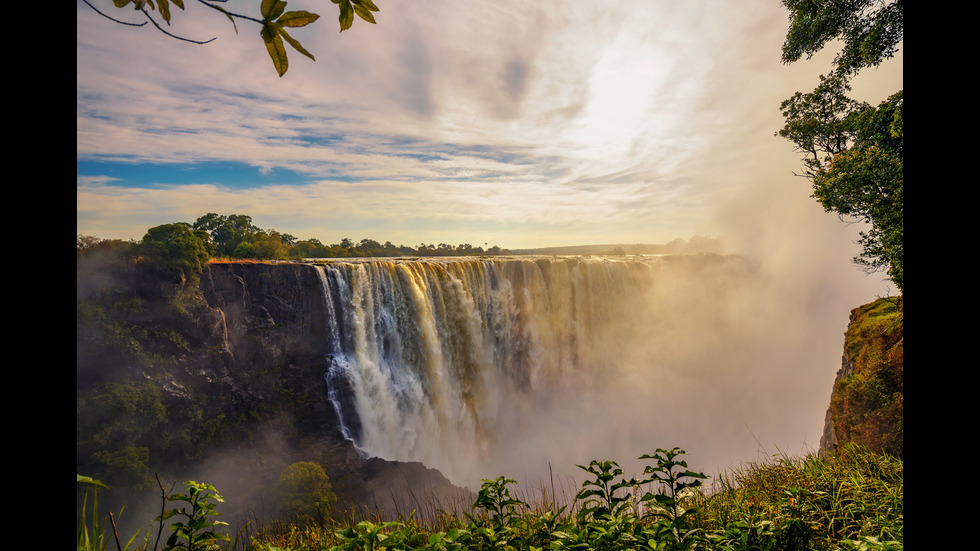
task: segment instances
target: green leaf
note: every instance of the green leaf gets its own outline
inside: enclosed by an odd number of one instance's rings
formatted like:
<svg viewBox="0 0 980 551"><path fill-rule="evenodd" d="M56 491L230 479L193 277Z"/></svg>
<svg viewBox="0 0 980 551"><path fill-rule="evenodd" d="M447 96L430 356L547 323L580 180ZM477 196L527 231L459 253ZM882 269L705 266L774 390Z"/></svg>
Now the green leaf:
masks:
<svg viewBox="0 0 980 551"><path fill-rule="evenodd" d="M285 30L286 29L280 27L278 30L281 37L295 49L302 54L306 56L315 61L314 56L302 47L300 43L291 37Z"/></svg>
<svg viewBox="0 0 980 551"><path fill-rule="evenodd" d="M279 25L286 27L302 27L314 22L319 18L318 14L302 11L291 11L282 14L276 21Z"/></svg>
<svg viewBox="0 0 980 551"><path fill-rule="evenodd" d="M101 482L90 477L77 474L77 483L83 483L96 485L108 489L109 487L105 484Z"/></svg>
<svg viewBox="0 0 980 551"><path fill-rule="evenodd" d="M170 12L168 0L158 0L158 8L162 18L169 24L170 20Z"/></svg>
<svg viewBox="0 0 980 551"><path fill-rule="evenodd" d="M377 23L376 22L372 13L367 8L363 6L358 2L355 1L353 8L357 15L363 19L363 20L373 24Z"/></svg>
<svg viewBox="0 0 980 551"><path fill-rule="evenodd" d="M341 32L348 29L352 26L354 14L354 11L349 0L344 0L339 5L339 20Z"/></svg>
<svg viewBox="0 0 980 551"><path fill-rule="evenodd" d="M263 0L261 6L261 13L266 21L272 21L279 17L284 11L286 6L286 2L279 0Z"/></svg>
<svg viewBox="0 0 980 551"><path fill-rule="evenodd" d="M380 9L370 0L356 0L356 3L360 4L370 11L375 11L376 13Z"/></svg>
<svg viewBox="0 0 980 551"><path fill-rule="evenodd" d="M280 77L288 70L288 61L286 51L280 34L274 30L268 31L272 38L265 41L271 59ZM266 32L264 26L263 31L263 38L265 38Z"/></svg>

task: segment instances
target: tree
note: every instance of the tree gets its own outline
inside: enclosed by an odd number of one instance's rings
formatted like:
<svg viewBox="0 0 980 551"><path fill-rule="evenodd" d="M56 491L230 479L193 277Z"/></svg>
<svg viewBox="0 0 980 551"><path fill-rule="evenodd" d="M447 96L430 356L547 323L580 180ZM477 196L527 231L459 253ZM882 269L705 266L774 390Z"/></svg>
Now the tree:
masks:
<svg viewBox="0 0 980 551"><path fill-rule="evenodd" d="M852 147L834 156L828 165L820 168L813 176L814 197L829 211L856 218L871 224L871 229L860 234L861 254L853 260L871 271L886 269L893 282L903 291L903 145L902 122L903 92L898 92L876 108L866 108L857 118L857 134Z"/></svg>
<svg viewBox="0 0 980 551"><path fill-rule="evenodd" d="M286 29L302 27L313 23L319 18L318 14L301 10L285 12L286 2L282 0L262 0L259 10L261 18L229 11L224 5L225 0L197 0L197 3L224 14L232 23L238 33L237 19L257 23L261 28L260 33L275 68L280 77L288 70L288 60L284 42L297 51L315 61L314 56L289 34ZM137 26L144 26L148 22L161 32L176 39L199 44L206 44L216 39L200 40L193 40L173 34L166 30L151 12L156 10L159 17L169 28L173 14L171 4L184 11L184 0L112 0L116 8L124 8L132 4L147 20L139 23L125 22L112 17L95 7L90 0L82 0L91 8L108 19L121 24ZM363 20L372 24L376 23L373 13L380 10L371 0L330 0L339 8L339 21L341 32L348 29L352 26L355 14Z"/></svg>
<svg viewBox="0 0 980 551"><path fill-rule="evenodd" d="M151 480L149 465L150 452L148 446L154 443L155 429L168 418L161 390L148 382L119 381L106 383L85 391L78 390L76 415L77 431L77 464L102 480L137 489L147 487Z"/></svg>
<svg viewBox="0 0 980 551"><path fill-rule="evenodd" d="M260 231L252 234L247 241L241 244L249 246L244 254L239 254L238 248L234 256L241 258L268 259L283 259L289 257L289 247L284 241L279 233L273 230L267 231Z"/></svg>
<svg viewBox="0 0 980 551"><path fill-rule="evenodd" d="M782 4L790 11L790 25L782 50L782 60L786 63L795 62L805 55L809 58L834 39L840 39L844 45L833 62L838 70L853 75L863 68L875 66L892 57L897 51L897 46L903 39L903 0L893 0L889 2L881 0L833 0L827 1L805 0L782 0Z"/></svg>
<svg viewBox="0 0 980 551"><path fill-rule="evenodd" d="M803 154L804 176L812 179L815 173L827 165L834 156L844 152L852 145L858 130L858 117L870 105L850 99L846 95L851 89L847 79L838 72L827 76L821 75L819 84L813 92L807 93L798 92L782 102L780 107L786 123L776 134L794 143L797 151Z"/></svg>
<svg viewBox="0 0 980 551"><path fill-rule="evenodd" d="M137 250L149 267L158 271L181 283L198 276L214 253L214 248L204 230L194 230L188 224L177 223L157 226L149 229L137 246Z"/></svg>
<svg viewBox="0 0 980 551"><path fill-rule="evenodd" d="M263 230L253 225L251 216L234 214L226 216L213 213L209 213L196 220L192 227L196 230L202 230L207 233L216 250L215 254L222 256L233 256L240 245L249 241L251 236Z"/></svg>
<svg viewBox="0 0 980 551"><path fill-rule="evenodd" d="M869 223L872 229L860 233L861 253L854 258L855 263L871 271L886 269L892 280L903 293L903 92L898 91L877 107L848 98L851 78L864 68L873 67L894 56L903 37L903 1L868 0L816 2L812 0L782 0L790 12L790 25L783 48L782 61L789 63L811 56L833 39L840 39L843 45L835 60L833 73L820 77L820 84L810 94L798 92L780 105L786 124L775 134L791 141L803 155L803 176L810 180L814 191L813 195L828 212Z"/></svg>
<svg viewBox="0 0 980 551"><path fill-rule="evenodd" d="M286 467L280 475L276 489L276 494L281 511L288 516L301 522L311 522L322 526L333 513L337 498L333 491L327 475L322 466L315 462L297 462Z"/></svg>

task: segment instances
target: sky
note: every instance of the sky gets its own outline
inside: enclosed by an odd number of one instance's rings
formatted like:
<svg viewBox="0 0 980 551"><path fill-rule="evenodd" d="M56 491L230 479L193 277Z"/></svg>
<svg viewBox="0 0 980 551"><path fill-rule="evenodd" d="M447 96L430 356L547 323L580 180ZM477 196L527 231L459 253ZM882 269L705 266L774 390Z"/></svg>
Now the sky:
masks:
<svg viewBox="0 0 980 551"><path fill-rule="evenodd" d="M333 3L290 0L286 10L305 9L322 15L316 23L290 32L316 58L316 62L289 48L289 71L277 76L254 22L229 20L193 2L174 13L169 31L194 40L217 39L203 46L175 40L150 27L119 26L77 2L77 233L105 238L138 239L153 225L193 221L207 213L250 215L255 226L328 243L369 238L398 245L484 243L510 249L604 243L663 243L696 235L719 238L732 249L757 245L773 232L801 237L793 246L806 248L829 233L831 242L852 243L858 231L823 211L809 195L809 182L792 174L801 164L790 143L773 135L782 125L778 104L797 91L810 91L830 68L833 50L788 66L779 61L789 14L775 0L603 2L588 0L428 0L421 2L378 0L377 26L358 20L341 34ZM904 86L901 54L878 70L866 70L855 83L855 97L876 104ZM99 0L92 3L116 18L136 22L139 14ZM239 4L239 12L257 11L257 3ZM844 249L839 256L845 263L855 252Z"/></svg>

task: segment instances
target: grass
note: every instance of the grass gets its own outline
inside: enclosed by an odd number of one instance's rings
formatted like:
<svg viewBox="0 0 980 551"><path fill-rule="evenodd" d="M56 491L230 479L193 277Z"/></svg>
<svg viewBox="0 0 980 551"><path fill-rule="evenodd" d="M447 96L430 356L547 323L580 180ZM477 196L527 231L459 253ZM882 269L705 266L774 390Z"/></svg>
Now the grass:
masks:
<svg viewBox="0 0 980 551"><path fill-rule="evenodd" d="M813 454L797 458L781 456L737 468L702 487L705 475L688 468L682 449L663 450L641 457L650 463L641 479L625 479L615 461L595 461L581 468L591 476L568 503L561 504L541 489L541 498L531 501L506 477L485 481L472 509L441 511L424 522L411 515L387 519L378 511L373 518L355 517L333 519L325 525L274 523L250 529L249 536L229 543L191 549L265 551L450 550L716 550L721 551L868 550L903 549L903 460L871 451L858 445L844 445L832 456ZM127 545L129 551L156 549L146 537L142 547ZM112 549L113 546L83 547L80 542L78 549ZM78 534L86 532L84 511ZM106 535L105 522L97 527Z"/></svg>
<svg viewBox="0 0 980 551"><path fill-rule="evenodd" d="M746 534L765 533L770 544L744 548L770 549L793 548L789 541L795 532L809 541L799 549L902 549L903 536L903 461L888 455L871 452L860 445L845 445L834 456L822 457L815 454L800 458L779 457L765 463L750 464L719 479L716 492L698 497L702 512L698 524L708 533L724 534L733 527L740 528L738 536L750 539Z"/></svg>

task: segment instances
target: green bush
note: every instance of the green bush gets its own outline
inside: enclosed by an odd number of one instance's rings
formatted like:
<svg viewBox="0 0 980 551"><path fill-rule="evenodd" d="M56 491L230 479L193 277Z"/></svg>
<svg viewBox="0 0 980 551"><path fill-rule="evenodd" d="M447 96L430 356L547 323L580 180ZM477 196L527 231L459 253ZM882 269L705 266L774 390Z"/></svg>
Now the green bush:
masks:
<svg viewBox="0 0 980 551"><path fill-rule="evenodd" d="M322 527L333 514L337 499L324 468L316 462L297 462L286 467L280 475L276 489L277 501L283 516L298 524L314 524Z"/></svg>
<svg viewBox="0 0 980 551"><path fill-rule="evenodd" d="M142 383L119 381L102 384L86 392L80 392L76 399L77 447L77 461L79 468L115 485L127 487L137 490L150 488L152 481L149 465L150 452L148 447L157 443L155 429L167 420L167 412L160 389L148 382Z"/></svg>

